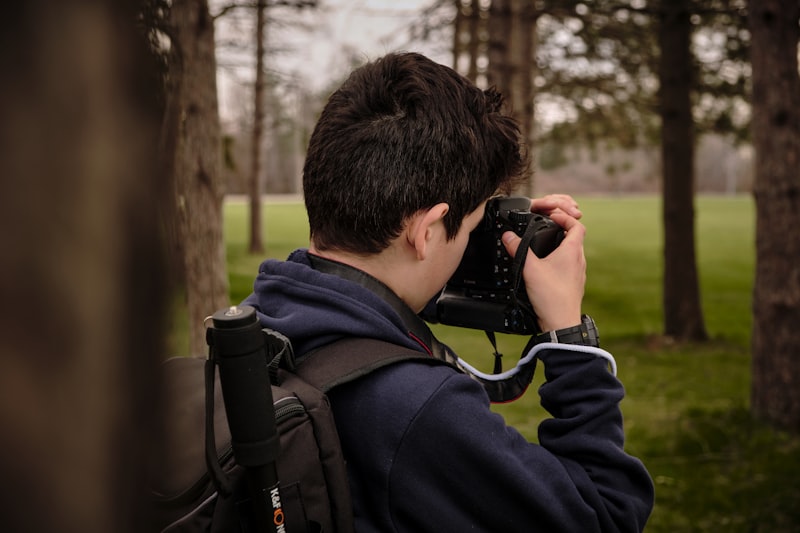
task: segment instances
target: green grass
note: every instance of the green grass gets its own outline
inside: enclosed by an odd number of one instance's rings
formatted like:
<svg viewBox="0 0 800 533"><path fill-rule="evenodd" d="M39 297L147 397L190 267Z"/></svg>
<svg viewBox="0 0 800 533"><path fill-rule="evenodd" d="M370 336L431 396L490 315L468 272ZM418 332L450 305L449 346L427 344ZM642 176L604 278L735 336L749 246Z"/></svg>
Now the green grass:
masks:
<svg viewBox="0 0 800 533"><path fill-rule="evenodd" d="M225 206L225 234L231 302L238 303L252 292L254 279L258 271L258 267L265 258L285 259L292 250L308 244L308 223L302 203L294 202L284 202L265 205L263 211L263 230L265 251L263 255L252 255L248 253L249 233L249 221L248 206L242 202L228 202Z"/></svg>
<svg viewBox="0 0 800 533"><path fill-rule="evenodd" d="M751 197L701 197L696 200L698 264L704 314L711 341L700 344L677 344L661 338L661 201L654 197L596 197L579 199L588 231L585 245L588 273L584 310L597 319L603 346L615 355L627 393L623 406L628 451L644 460L656 484L657 501L647 532L800 532L800 439L772 430L749 417L751 298L754 267L754 207ZM237 302L250 293L258 265L265 257L284 259L292 249L307 245L308 228L302 204L267 203L264 210L266 251L263 257L247 255L246 204L226 204L226 233L232 302ZM491 346L482 332L435 326L437 335L473 364L487 370L491 367ZM528 394L516 402L494 408L531 440L536 440L536 426L546 415L539 405L536 390L542 379L540 369ZM519 354L525 340L514 336L501 336L500 348L510 362Z"/></svg>

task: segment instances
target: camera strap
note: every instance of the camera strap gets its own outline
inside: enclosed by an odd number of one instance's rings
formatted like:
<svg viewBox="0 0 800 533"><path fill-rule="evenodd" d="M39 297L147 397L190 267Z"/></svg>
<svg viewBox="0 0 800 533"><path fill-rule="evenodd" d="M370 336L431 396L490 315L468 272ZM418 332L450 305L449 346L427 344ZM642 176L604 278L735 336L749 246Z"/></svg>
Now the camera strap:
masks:
<svg viewBox="0 0 800 533"><path fill-rule="evenodd" d="M503 373L498 366L498 357L502 357L495 348L495 366L493 374L487 374L478 370L456 355L456 364L473 379L482 385L486 391L491 403L508 403L516 400L524 394L532 381L535 372L537 359L533 357L522 357L515 367ZM529 341L523 350L522 355L531 353L534 337Z"/></svg>
<svg viewBox="0 0 800 533"><path fill-rule="evenodd" d="M408 305L404 302L387 286L379 280L365 272L340 262L309 254L309 261L315 270L340 277L358 284L368 289L377 295L395 311L407 329L407 333L420 341L431 351L431 355L454 365L456 364L456 357L449 351L444 349L444 345L437 340L422 318L415 314Z"/></svg>
<svg viewBox="0 0 800 533"><path fill-rule="evenodd" d="M433 356L455 366L483 385L492 403L506 403L517 399L526 391L533 378L536 365L535 359L522 361L513 369L502 374L496 373L499 377L482 374L461 359L446 345L436 338L421 318L414 314L412 310L387 287L378 280L368 274L347 265L309 254L312 265L318 271L339 276L359 284L371 290L387 302L399 315L411 334L423 341L430 349ZM528 247L533 233L531 230L526 242ZM495 342L495 354L498 359L503 356L497 351ZM522 353L528 353L531 342ZM494 336L494 332L486 332L491 335L490 340ZM503 370L496 366L494 370ZM496 364L500 363L496 358Z"/></svg>
<svg viewBox="0 0 800 533"><path fill-rule="evenodd" d="M482 383L492 403L506 403L517 399L523 394L532 381L535 370L539 352L546 350L557 350L583 353L606 360L613 375L617 376L617 366L614 357L608 352L600 348L588 346L546 342L537 344L533 342L536 337L532 337L523 351L523 355L515 367L499 374L485 374L458 357L458 365L474 379Z"/></svg>
<svg viewBox="0 0 800 533"><path fill-rule="evenodd" d="M526 302L522 302L517 296L517 291L521 290L525 290L523 278L523 271L530 246L537 229L533 222L535 218L531 218L523 234L512 263L512 277L513 285L512 296L514 305L533 321L533 327L536 328L536 321L532 306Z"/></svg>
<svg viewBox="0 0 800 533"><path fill-rule="evenodd" d="M486 335L492 346L494 359L493 373L490 377L477 371L459 358L459 366L470 374L475 379L483 384L492 402L497 403L506 403L517 399L524 393L531 382L535 372L536 362L535 357L522 362L509 372L503 373L502 362L503 354L498 351L495 332L484 330ZM517 291L525 289L522 276L528 250L536 231L536 226L532 223L535 219L531 218L522 236L512 264L512 304L523 313L532 322L532 326L536 329L536 317L531 305L520 300L517 296ZM522 356L528 353L536 336L532 336L523 351Z"/></svg>
<svg viewBox="0 0 800 533"><path fill-rule="evenodd" d="M502 372L502 360L503 354L498 351L496 339L495 332L486 330L485 333L491 344L493 348L494 363L493 372L494 374L498 374Z"/></svg>

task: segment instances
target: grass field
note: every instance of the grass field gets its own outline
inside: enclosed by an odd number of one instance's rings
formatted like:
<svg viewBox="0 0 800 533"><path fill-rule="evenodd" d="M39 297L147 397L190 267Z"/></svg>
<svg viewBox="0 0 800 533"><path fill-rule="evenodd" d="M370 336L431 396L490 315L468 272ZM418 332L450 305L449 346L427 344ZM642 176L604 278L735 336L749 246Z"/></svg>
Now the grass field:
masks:
<svg viewBox="0 0 800 533"><path fill-rule="evenodd" d="M597 319L603 347L614 353L628 395L621 405L626 418L627 449L645 462L656 484L657 501L647 532L800 532L800 440L765 427L749 417L751 298L754 266L754 206L751 197L701 197L696 200L698 257L703 309L711 341L703 344L676 344L661 338L662 251L660 200L654 197L596 197L579 199L588 231L585 248L589 268L584 310ZM262 258L247 255L246 204L228 202L225 213L227 248L232 303L249 295L259 263L266 257L283 259L292 249L306 245L308 228L301 203L268 202L264 210L266 251ZM436 326L436 334L475 366L489 369L491 348L482 332ZM539 421L546 415L538 404L537 386L542 382L540 373L523 399L495 409L533 441ZM508 360L520 352L524 339L504 335L499 342Z"/></svg>

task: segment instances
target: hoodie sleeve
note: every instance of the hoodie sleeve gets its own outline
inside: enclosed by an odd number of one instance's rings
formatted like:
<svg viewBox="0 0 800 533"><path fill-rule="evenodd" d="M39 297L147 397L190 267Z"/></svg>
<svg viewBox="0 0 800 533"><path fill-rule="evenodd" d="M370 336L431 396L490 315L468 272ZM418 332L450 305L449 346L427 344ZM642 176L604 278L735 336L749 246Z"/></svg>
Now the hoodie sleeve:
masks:
<svg viewBox="0 0 800 533"><path fill-rule="evenodd" d="M397 531L484 531L631 532L642 531L653 506L653 483L641 462L623 451L622 417L618 405L624 394L622 384L608 371L604 360L573 352L551 351L540 354L546 368L547 381L540 389L542 405L554 416L539 425L539 444L528 443L517 430L506 425L503 418L489 410L488 400L481 386L466 376L453 374L442 382L416 414L400 444L390 475L389 496L391 519Z"/></svg>

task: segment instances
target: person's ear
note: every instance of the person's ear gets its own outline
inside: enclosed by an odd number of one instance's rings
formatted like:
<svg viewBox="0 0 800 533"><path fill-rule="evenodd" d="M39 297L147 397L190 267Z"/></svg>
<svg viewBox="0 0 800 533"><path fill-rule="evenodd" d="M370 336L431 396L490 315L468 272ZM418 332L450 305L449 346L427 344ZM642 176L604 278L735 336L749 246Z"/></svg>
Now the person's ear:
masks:
<svg viewBox="0 0 800 533"><path fill-rule="evenodd" d="M417 260L425 260L429 252L429 247L436 231L444 231L444 226L438 224L449 211L449 205L446 203L439 203L428 209L421 211L415 215L412 222L409 226L407 236L409 243L415 249Z"/></svg>

